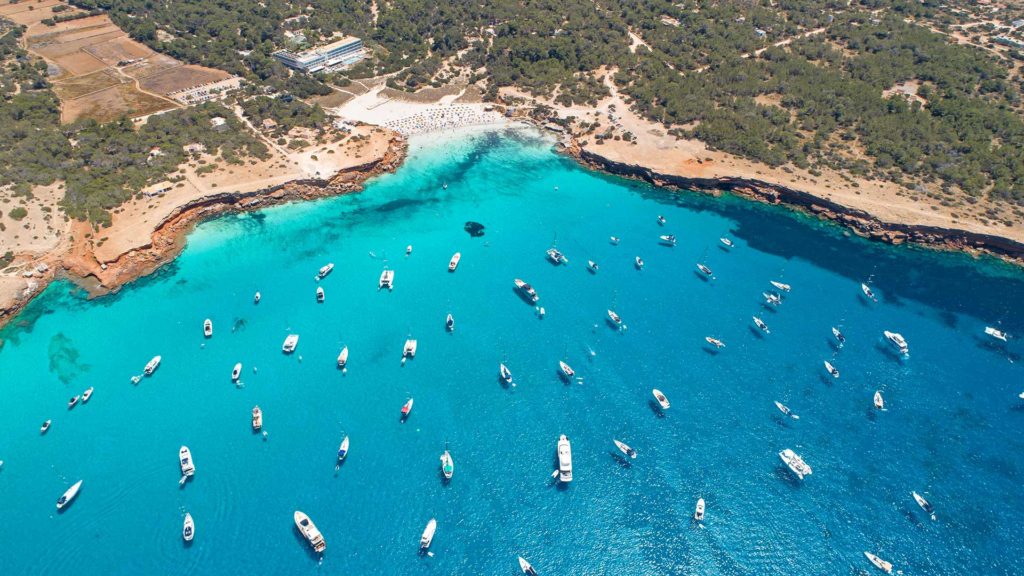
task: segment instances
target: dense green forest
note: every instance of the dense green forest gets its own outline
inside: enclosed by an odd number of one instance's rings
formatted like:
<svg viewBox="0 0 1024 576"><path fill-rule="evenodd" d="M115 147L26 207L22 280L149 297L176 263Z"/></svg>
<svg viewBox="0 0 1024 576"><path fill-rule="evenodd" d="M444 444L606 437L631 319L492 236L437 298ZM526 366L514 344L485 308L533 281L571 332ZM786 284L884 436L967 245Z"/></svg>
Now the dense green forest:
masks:
<svg viewBox="0 0 1024 576"><path fill-rule="evenodd" d="M65 183L62 207L69 216L102 224L110 221L109 212L148 184L166 177L187 159L181 146L194 142L202 143L210 151L218 151L227 163L241 163L245 157L267 157L266 146L248 132L231 111L218 104L209 104L150 117L147 123L137 128L127 119L102 125L90 120L61 126L59 102L45 78L46 64L30 57L16 44L22 29L14 28L0 38L0 153L0 186L11 186L16 195L29 195L33 185L49 185L58 180ZM209 120L218 116L227 119L228 130L213 130ZM149 155L153 147L160 147L161 155Z"/></svg>

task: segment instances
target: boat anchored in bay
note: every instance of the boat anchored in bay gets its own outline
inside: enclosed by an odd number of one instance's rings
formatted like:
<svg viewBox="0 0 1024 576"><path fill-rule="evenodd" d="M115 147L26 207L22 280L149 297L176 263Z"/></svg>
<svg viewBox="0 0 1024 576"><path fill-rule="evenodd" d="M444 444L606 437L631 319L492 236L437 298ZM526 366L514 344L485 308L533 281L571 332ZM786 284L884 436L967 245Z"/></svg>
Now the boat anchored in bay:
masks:
<svg viewBox="0 0 1024 576"><path fill-rule="evenodd" d="M295 511L293 516L295 525L314 551L322 554L326 548L326 544L322 535L310 518L304 513L300 511Z"/></svg>
<svg viewBox="0 0 1024 576"><path fill-rule="evenodd" d="M804 460L791 449L787 448L779 452L779 457L800 480L804 480L805 476L813 474L810 466L806 464Z"/></svg>

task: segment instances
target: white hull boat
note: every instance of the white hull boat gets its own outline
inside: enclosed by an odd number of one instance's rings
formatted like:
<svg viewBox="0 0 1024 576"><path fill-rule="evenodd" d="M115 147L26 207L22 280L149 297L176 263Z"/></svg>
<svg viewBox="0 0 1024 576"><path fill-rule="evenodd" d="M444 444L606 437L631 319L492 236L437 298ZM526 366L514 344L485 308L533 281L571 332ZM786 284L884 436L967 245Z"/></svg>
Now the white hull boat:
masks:
<svg viewBox="0 0 1024 576"><path fill-rule="evenodd" d="M83 392L81 400L83 404L88 402L92 395L94 391L94 387L90 387L85 391Z"/></svg>
<svg viewBox="0 0 1024 576"><path fill-rule="evenodd" d="M76 395L71 398L68 403L68 408L69 410L73 408L78 404L79 400L80 397Z"/></svg>
<svg viewBox="0 0 1024 576"><path fill-rule="evenodd" d="M616 245L618 245L621 239L619 237L611 236L609 239L611 244Z"/></svg>
<svg viewBox="0 0 1024 576"><path fill-rule="evenodd" d="M529 576L537 576L537 573L530 563L521 556L518 559L519 565L523 573Z"/></svg>
<svg viewBox="0 0 1024 576"><path fill-rule="evenodd" d="M1009 335L1002 331L993 327L986 327L984 330L985 334L1004 342L1008 342Z"/></svg>
<svg viewBox="0 0 1024 576"><path fill-rule="evenodd" d="M332 271L334 267L334 263L329 263L319 269L318 276L321 280L325 277Z"/></svg>
<svg viewBox="0 0 1024 576"><path fill-rule="evenodd" d="M389 270L385 269L387 270L382 271L381 275L379 279L379 289L384 289L393 290L393 282L395 273L393 270Z"/></svg>
<svg viewBox="0 0 1024 576"><path fill-rule="evenodd" d="M239 380L242 367L242 363L236 363L233 368L231 375L232 381L236 382Z"/></svg>
<svg viewBox="0 0 1024 576"><path fill-rule="evenodd" d="M322 287L317 287L316 292L316 298L317 302L322 303L325 301L325 292Z"/></svg>
<svg viewBox="0 0 1024 576"><path fill-rule="evenodd" d="M644 261L638 256L636 257L635 258L635 267L639 270L643 269L644 265Z"/></svg>
<svg viewBox="0 0 1024 576"><path fill-rule="evenodd" d="M635 460L637 454L635 450L623 442L616 439L612 439L617 448L625 455Z"/></svg>
<svg viewBox="0 0 1024 576"><path fill-rule="evenodd" d="M546 251L547 256L550 261L554 264L559 265L568 263L567 258L559 251L553 247Z"/></svg>
<svg viewBox="0 0 1024 576"><path fill-rule="evenodd" d="M880 558L876 555L866 551L865 550L864 554L867 559L877 568L888 574L892 573L893 566L891 563Z"/></svg>
<svg viewBox="0 0 1024 576"><path fill-rule="evenodd" d="M805 463L803 459L792 450L787 448L779 452L779 457L800 480L804 480L805 476L813 474L810 466Z"/></svg>
<svg viewBox="0 0 1024 576"><path fill-rule="evenodd" d="M840 345L845 344L846 338L836 327L832 327L832 332L834 336Z"/></svg>
<svg viewBox="0 0 1024 576"><path fill-rule="evenodd" d="M539 300L539 296L533 287L529 283L517 278L514 281L515 286L530 302L535 303Z"/></svg>
<svg viewBox="0 0 1024 576"><path fill-rule="evenodd" d="M873 401L875 407L880 410L885 410L885 405L884 400L880 391L876 391L874 394Z"/></svg>
<svg viewBox="0 0 1024 576"><path fill-rule="evenodd" d="M158 355L151 359L146 365L143 372L146 376L150 376L157 369L160 364L162 357Z"/></svg>
<svg viewBox="0 0 1024 576"><path fill-rule="evenodd" d="M839 378L839 372L829 361L824 361L824 366L827 371L831 375L835 378Z"/></svg>
<svg viewBox="0 0 1024 576"><path fill-rule="evenodd" d="M446 449L440 458L442 472L445 479L450 481L453 476L454 470L454 463L452 458L450 452Z"/></svg>
<svg viewBox="0 0 1024 576"><path fill-rule="evenodd" d="M936 516L934 512L934 508L928 501L915 491L912 492L912 496L921 509L928 514L929 514L932 520L936 520Z"/></svg>
<svg viewBox="0 0 1024 576"><path fill-rule="evenodd" d="M566 363L563 361L559 361L559 365L562 376L566 379L571 379L575 374L574 370Z"/></svg>
<svg viewBox="0 0 1024 576"><path fill-rule="evenodd" d="M57 510L62 510L70 504L75 498L79 492L83 482L84 481L80 480L72 485L58 500L56 504Z"/></svg>
<svg viewBox="0 0 1024 576"><path fill-rule="evenodd" d="M450 312L446 318L446 323L445 321L446 328L448 332L454 331L455 322L453 316Z"/></svg>
<svg viewBox="0 0 1024 576"><path fill-rule="evenodd" d="M766 334L770 334L770 330L764 321L758 317L754 316L752 318L755 325Z"/></svg>
<svg viewBox="0 0 1024 576"><path fill-rule="evenodd" d="M403 358L414 358L417 350L418 345L417 340L413 339L407 339L404 345L403 350Z"/></svg>
<svg viewBox="0 0 1024 576"><path fill-rule="evenodd" d="M252 409L252 427L254 431L259 431L262 427L262 411L258 405Z"/></svg>
<svg viewBox="0 0 1024 576"><path fill-rule="evenodd" d="M461 259L461 252L456 252L450 260L448 267L449 272L454 272L458 266Z"/></svg>
<svg viewBox="0 0 1024 576"><path fill-rule="evenodd" d="M432 518L426 526L421 536L420 545L420 550L426 550L431 546L432 540L435 534L437 522Z"/></svg>
<svg viewBox="0 0 1024 576"><path fill-rule="evenodd" d="M589 261L588 262L588 270L592 273L597 273L599 269L599 267L597 263L591 260Z"/></svg>
<svg viewBox="0 0 1024 576"><path fill-rule="evenodd" d="M414 403L414 399L410 398L403 406L401 410L401 414L403 418L407 418L411 412Z"/></svg>
<svg viewBox="0 0 1024 576"><path fill-rule="evenodd" d="M703 521L705 514L705 501L703 498L699 498L696 504L694 515L694 519L698 522Z"/></svg>
<svg viewBox="0 0 1024 576"><path fill-rule="evenodd" d="M615 311L608 309L607 314L608 318L611 323L617 326L621 326L622 322L621 318Z"/></svg>
<svg viewBox="0 0 1024 576"><path fill-rule="evenodd" d="M254 296L253 300L254 304L258 304L260 302L261 298L261 292L257 291Z"/></svg>
<svg viewBox="0 0 1024 576"><path fill-rule="evenodd" d="M337 358L337 364L339 368L344 368L346 367L349 354L349 350L347 346L344 346L340 352Z"/></svg>
<svg viewBox="0 0 1024 576"><path fill-rule="evenodd" d="M182 537L185 542L191 542L194 537L194 521L190 513L186 513L183 524Z"/></svg>
<svg viewBox="0 0 1024 576"><path fill-rule="evenodd" d="M733 248L734 244L730 239L725 237L721 237L720 240L721 243L728 248Z"/></svg>
<svg viewBox="0 0 1024 576"><path fill-rule="evenodd" d="M676 236L672 235L663 235L659 237L660 243L667 246L675 246L677 242Z"/></svg>
<svg viewBox="0 0 1024 576"><path fill-rule="evenodd" d="M297 528L313 549L318 553L323 553L326 547L325 541L322 535L315 525L307 515L300 511L294 511L294 521Z"/></svg>
<svg viewBox="0 0 1024 576"><path fill-rule="evenodd" d="M695 266L697 266L698 270L704 274L709 277L713 275L713 273L711 269L705 265L701 263L699 263Z"/></svg>
<svg viewBox="0 0 1024 576"><path fill-rule="evenodd" d="M792 412L788 407L777 401L775 401L774 404L783 414L788 416L798 421L799 416L792 413Z"/></svg>
<svg viewBox="0 0 1024 576"><path fill-rule="evenodd" d="M667 398L661 391L657 389L653 389L652 393L661 408L666 410L670 408L670 404Z"/></svg>
<svg viewBox="0 0 1024 576"><path fill-rule="evenodd" d="M909 353L909 348L907 342L901 334L885 330L883 333L884 337L895 347L899 350L900 353L905 355Z"/></svg>
<svg viewBox="0 0 1024 576"><path fill-rule="evenodd" d="M195 471L195 468L191 453L187 446L182 446L179 451L179 458L182 475L186 478L194 475Z"/></svg>
<svg viewBox="0 0 1024 576"><path fill-rule="evenodd" d="M561 435L557 444L557 451L559 464L558 475L559 482L570 483L573 479L571 445L565 434Z"/></svg>
<svg viewBox="0 0 1024 576"><path fill-rule="evenodd" d="M717 349L724 348L725 344L721 340L708 336L705 339L707 343L712 345L716 347Z"/></svg>
<svg viewBox="0 0 1024 576"><path fill-rule="evenodd" d="M296 349L299 339L299 335L295 334L291 334L286 337L282 346L282 351L287 354L292 352Z"/></svg>
<svg viewBox="0 0 1024 576"><path fill-rule="evenodd" d="M213 331L212 319L206 319L203 326L204 334L206 338L212 337Z"/></svg>
<svg viewBox="0 0 1024 576"><path fill-rule="evenodd" d="M342 441L339 447L337 455L337 459L340 464L347 456L349 449L350 443L349 436L345 436Z"/></svg>
<svg viewBox="0 0 1024 576"><path fill-rule="evenodd" d="M508 368L502 362L499 366L499 373L500 377L505 383L509 384L513 384L513 379L512 374Z"/></svg>
<svg viewBox="0 0 1024 576"><path fill-rule="evenodd" d="M791 292L791 285L787 284L777 281L769 281L773 286L778 289L785 292Z"/></svg>
<svg viewBox="0 0 1024 576"><path fill-rule="evenodd" d="M877 298L871 289L866 283L862 283L861 286L862 292L866 297L875 302L877 302Z"/></svg>

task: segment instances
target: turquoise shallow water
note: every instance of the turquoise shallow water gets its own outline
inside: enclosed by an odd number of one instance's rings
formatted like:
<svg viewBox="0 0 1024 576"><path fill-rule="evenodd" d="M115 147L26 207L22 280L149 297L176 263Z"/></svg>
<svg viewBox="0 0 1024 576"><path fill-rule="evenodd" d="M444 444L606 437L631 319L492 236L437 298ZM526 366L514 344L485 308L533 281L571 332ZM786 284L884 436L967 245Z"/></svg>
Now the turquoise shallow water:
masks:
<svg viewBox="0 0 1024 576"><path fill-rule="evenodd" d="M995 346L981 332L987 323L1024 335L1024 274L1003 264L846 238L837 227L735 198L670 193L581 170L531 131L469 134L418 144L399 173L378 178L361 194L222 218L199 226L176 262L114 296L88 302L68 284L55 284L0 336L0 511L0 574L515 574L522 554L543 574L856 574L871 571L861 551L874 551L908 574L1024 574L1024 501L1019 497L1024 461L1021 343ZM563 432L572 440L576 480L567 488L552 485L556 441ZM292 528L296 508L311 515L329 546L320 563ZM791 446L815 469L803 484L795 482L776 455ZM511 289L516 276L534 284L548 313L542 321ZM767 310L760 295L774 278L794 285L780 308ZM178 447L190 445L198 469L195 478L179 489ZM900 360L882 339L883 329L900 331L910 341L911 357ZM431 558L417 555L418 537L431 516L439 521ZM54 500L78 478L83 491L65 513L55 513ZM455 479L443 484L438 459L447 441L455 460ZM314 273L329 260L337 267L323 282L327 302L316 304ZM135 386L129 381L155 353L164 356L158 372ZM913 504L911 489L925 494L938 509L933 523ZM562 268L549 265L543 253L554 241L572 261ZM618 458L611 438L624 439L640 453L629 465ZM186 547L179 536L185 511L196 518L196 540ZM662 417L650 404L654 386L666 392L674 406ZM560 358L569 362L583 380L566 385L555 374ZM377 279L385 264L396 271L394 292L377 292ZM66 400L91 385L97 389L90 403L67 411ZM335 472L335 450L345 433L352 441L349 460ZM402 367L400 348L409 335L419 340L418 356ZM250 431L250 409L260 404L268 440ZM499 361L509 365L519 385L506 389L496 380ZM703 529L689 520L698 497L708 501ZM870 277L881 301L865 303L858 285ZM279 352L289 331L302 335L295 356ZM780 399L801 416L799 422L782 418L771 402ZM629 328L617 333L603 319L611 306ZM764 338L750 328L753 313L763 317L773 332ZM485 224L485 236L472 239L462 228L467 219ZM830 326L840 326L849 340L841 351L832 345ZM890 409L879 413L870 406L874 390L882 389ZM351 350L347 375L334 366L342 344ZM712 355L702 340L708 334L723 339L727 347ZM708 263L717 279L707 282L694 273L697 260ZM416 398L411 419L400 424L398 411L408 397ZM230 383L233 363L244 362L242 389ZM457 249L463 256L456 274L446 272L447 261ZM657 245L664 232L680 236L674 249ZM837 381L823 375L827 358L843 373ZM203 340L202 320L213 318L215 337ZM717 245L722 234L736 240L731 253ZM588 258L602 265L596 276L584 270ZM456 318L454 334L444 331L448 311ZM38 425L49 417L54 427L41 438ZM636 254L647 261L643 272L632 267Z"/></svg>

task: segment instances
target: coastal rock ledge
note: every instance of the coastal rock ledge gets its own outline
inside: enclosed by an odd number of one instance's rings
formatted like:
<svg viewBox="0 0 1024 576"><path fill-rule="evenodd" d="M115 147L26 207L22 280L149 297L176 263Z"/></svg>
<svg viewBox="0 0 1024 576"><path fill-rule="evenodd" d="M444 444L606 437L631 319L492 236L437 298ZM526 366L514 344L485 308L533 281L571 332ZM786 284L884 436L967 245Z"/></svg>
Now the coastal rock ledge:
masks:
<svg viewBox="0 0 1024 576"><path fill-rule="evenodd" d="M570 143L564 150L588 167L619 176L643 180L656 186L677 189L695 190L715 194L725 190L750 199L773 204L783 204L844 225L860 236L896 245L910 242L937 249L963 251L973 254L989 254L1019 265L1024 265L1024 243L999 236L933 226L886 222L864 211L853 209L809 193L766 181L746 178L697 178L657 173L643 166L615 161Z"/></svg>

